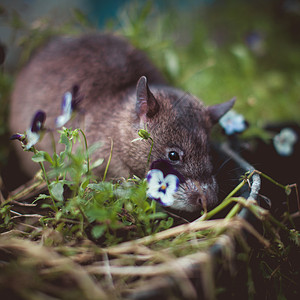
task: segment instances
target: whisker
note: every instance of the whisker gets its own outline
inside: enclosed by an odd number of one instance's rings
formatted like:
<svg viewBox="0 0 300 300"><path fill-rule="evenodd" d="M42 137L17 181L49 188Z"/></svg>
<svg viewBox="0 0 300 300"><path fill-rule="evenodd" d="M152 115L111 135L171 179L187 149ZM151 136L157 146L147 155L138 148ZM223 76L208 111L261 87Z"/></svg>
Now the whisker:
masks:
<svg viewBox="0 0 300 300"><path fill-rule="evenodd" d="M222 167L223 169L225 165L233 159L231 158L229 158L225 160L218 168L215 174L213 175L218 175L219 173L222 169Z"/></svg>

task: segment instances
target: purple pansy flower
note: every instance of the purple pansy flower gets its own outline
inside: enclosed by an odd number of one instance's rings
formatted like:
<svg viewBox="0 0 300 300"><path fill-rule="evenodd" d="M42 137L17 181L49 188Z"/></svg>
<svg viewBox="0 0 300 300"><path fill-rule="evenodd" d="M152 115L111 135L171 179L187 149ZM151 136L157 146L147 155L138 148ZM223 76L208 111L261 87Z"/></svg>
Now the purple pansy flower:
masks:
<svg viewBox="0 0 300 300"><path fill-rule="evenodd" d="M46 117L46 113L40 110L41 111L37 111L33 118L31 128L26 131L26 135L27 143L25 147L26 150L30 149L33 146L39 141L43 127Z"/></svg>
<svg viewBox="0 0 300 300"><path fill-rule="evenodd" d="M10 140L18 140L22 142L24 142L26 140L26 136L23 134L13 134L10 138Z"/></svg>
<svg viewBox="0 0 300 300"><path fill-rule="evenodd" d="M77 109L78 105L83 98L79 93L79 87L78 85L74 85L72 89L72 92L66 92L63 97L61 108L61 112L62 114L56 118L55 123L57 128L63 126L71 119L73 112Z"/></svg>
<svg viewBox="0 0 300 300"><path fill-rule="evenodd" d="M28 150L33 146L40 140L41 134L44 128L43 127L46 117L46 113L40 110L35 113L35 114L32 121L31 126L26 132L24 136L24 134L14 134L10 139L12 140L17 139L21 141L25 146L25 149Z"/></svg>
<svg viewBox="0 0 300 300"><path fill-rule="evenodd" d="M152 163L151 168L147 175L148 186L147 195L148 197L157 201L164 206L171 206L174 202L174 195L177 191L179 187L180 183L185 181L183 176L176 170L167 161L159 160Z"/></svg>
<svg viewBox="0 0 300 300"><path fill-rule="evenodd" d="M178 189L179 185L179 181L178 177L172 174L170 174L165 177L164 178L163 172L157 169L153 169L149 171L147 175L148 187L147 193L148 197L160 202L163 206L171 206L174 202L174 194Z"/></svg>

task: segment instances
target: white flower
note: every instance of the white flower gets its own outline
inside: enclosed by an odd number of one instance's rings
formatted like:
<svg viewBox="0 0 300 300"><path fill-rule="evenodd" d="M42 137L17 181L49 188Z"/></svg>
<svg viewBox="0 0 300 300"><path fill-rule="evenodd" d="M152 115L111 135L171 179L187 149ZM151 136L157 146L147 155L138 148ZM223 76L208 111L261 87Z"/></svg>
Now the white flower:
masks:
<svg viewBox="0 0 300 300"><path fill-rule="evenodd" d="M290 156L293 152L293 147L296 142L298 139L297 135L293 129L289 128L284 128L273 138L273 142L275 149L279 155L284 156Z"/></svg>
<svg viewBox="0 0 300 300"><path fill-rule="evenodd" d="M71 118L72 114L72 93L70 92L66 92L63 97L62 106L61 105L62 114L56 118L56 122L55 120L56 126L57 128L60 127L64 126Z"/></svg>
<svg viewBox="0 0 300 300"><path fill-rule="evenodd" d="M41 111L37 111L34 116L33 118L31 127L26 131L26 144L25 149L28 150L38 142L40 138L44 128L43 127L46 117L46 116L45 112Z"/></svg>
<svg viewBox="0 0 300 300"><path fill-rule="evenodd" d="M174 193L178 190L179 184L179 180L177 176L173 174L169 174L165 177L164 178L163 172L157 169L153 169L148 172L147 177L148 185L147 196L153 199L158 201L164 206L171 206L174 202Z"/></svg>
<svg viewBox="0 0 300 300"><path fill-rule="evenodd" d="M219 123L223 128L224 129L226 134L229 135L231 135L235 133L239 133L244 131L247 127L244 117L233 110L229 110L225 115L220 118Z"/></svg>
<svg viewBox="0 0 300 300"><path fill-rule="evenodd" d="M32 132L31 129L29 129L26 131L26 135L27 143L25 147L26 150L28 150L38 142L40 138L40 133L38 132Z"/></svg>

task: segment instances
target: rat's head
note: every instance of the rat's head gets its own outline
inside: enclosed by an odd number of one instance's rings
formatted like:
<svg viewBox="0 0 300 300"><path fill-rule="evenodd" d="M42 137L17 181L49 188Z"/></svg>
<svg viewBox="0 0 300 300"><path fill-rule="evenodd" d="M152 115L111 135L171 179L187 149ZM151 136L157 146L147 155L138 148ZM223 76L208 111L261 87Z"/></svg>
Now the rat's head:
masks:
<svg viewBox="0 0 300 300"><path fill-rule="evenodd" d="M175 195L175 200L171 207L172 209L190 212L196 212L206 207L211 209L217 202L217 195L218 189L214 174L209 152L209 135L211 127L234 105L234 99L218 105L208 107L204 107L202 103L194 97L177 89L172 88L154 89L151 92L148 86L146 77L141 77L137 85L137 100L136 109L140 122L147 125L147 129L153 139L154 143L151 157L151 161L164 160L171 164L173 168L181 174L180 186Z"/></svg>

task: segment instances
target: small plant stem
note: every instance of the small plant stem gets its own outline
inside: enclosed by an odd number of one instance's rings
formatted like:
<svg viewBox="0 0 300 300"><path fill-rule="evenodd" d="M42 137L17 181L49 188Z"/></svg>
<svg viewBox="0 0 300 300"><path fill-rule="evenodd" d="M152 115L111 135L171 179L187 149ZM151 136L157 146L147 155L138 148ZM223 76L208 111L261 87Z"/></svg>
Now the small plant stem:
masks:
<svg viewBox="0 0 300 300"><path fill-rule="evenodd" d="M241 208L241 204L238 203L235 205L234 206L226 216L225 219L229 219L233 217L239 212ZM232 200L234 201L233 198Z"/></svg>
<svg viewBox="0 0 300 300"><path fill-rule="evenodd" d="M88 148L86 136L83 131L84 130L79 129L79 130L81 133L84 139L85 146L87 159L87 173L89 173L90 169L90 164L89 159Z"/></svg>
<svg viewBox="0 0 300 300"><path fill-rule="evenodd" d="M54 165L56 169L58 165L57 155L56 144L54 136L53 131L50 130L50 131L51 138L53 151ZM59 176L57 174L56 176L56 182L60 181L59 180Z"/></svg>
<svg viewBox="0 0 300 300"><path fill-rule="evenodd" d="M297 184L292 184L291 183L290 188L294 187L295 189L297 200L298 208L299 213L300 211L300 204L299 195L298 188Z"/></svg>
<svg viewBox="0 0 300 300"><path fill-rule="evenodd" d="M47 176L45 168L43 163L41 162L39 162L39 164L42 170L45 180L47 184L49 190L49 184L50 186L49 180ZM33 145L32 147L34 154L37 154L37 151L35 147Z"/></svg>
<svg viewBox="0 0 300 300"><path fill-rule="evenodd" d="M241 205L245 207L253 213L258 219L262 220L267 216L269 215L268 211L264 209L258 205L257 204L255 200L248 200L242 197L232 197L231 200L237 202ZM234 210L234 209L235 208L231 209ZM229 214L231 213L230 211ZM233 216L233 213L232 214Z"/></svg>
<svg viewBox="0 0 300 300"><path fill-rule="evenodd" d="M247 207L255 216L259 218L259 214L256 209L253 208L254 205L255 207L254 203L251 203L249 206L248 200L242 197L232 197L231 200L233 202L237 202L237 203L230 211L226 216L225 219L229 219L237 215L241 208L241 206Z"/></svg>
<svg viewBox="0 0 300 300"><path fill-rule="evenodd" d="M300 204L298 188L297 184L295 184L283 185L279 183L273 179L269 176L257 170L254 170L249 176L248 178L254 174L252 173L256 173L270 181L272 183L281 188L285 190L286 194L289 195L291 188L293 188L295 189L297 201L298 209L300 212Z"/></svg>
<svg viewBox="0 0 300 300"><path fill-rule="evenodd" d="M153 139L150 137L149 138L151 141L151 145L150 150L148 155L147 166L149 166L150 160L151 155L154 143Z"/></svg>
<svg viewBox="0 0 300 300"><path fill-rule="evenodd" d="M109 166L111 162L112 155L113 149L113 141L111 138L111 148L110 153L107 164L106 165L105 172L104 170L103 180L101 181L105 181Z"/></svg>
<svg viewBox="0 0 300 300"><path fill-rule="evenodd" d="M53 206L56 212L58 211L54 198L51 192L49 179L48 178L44 165L42 162L39 162L39 164L42 170L47 186L48 190L52 200L53 204ZM35 147L33 145L32 147L34 154L37 154L37 151Z"/></svg>
<svg viewBox="0 0 300 300"><path fill-rule="evenodd" d="M84 230L84 220L87 224L91 224L90 223L87 218L83 210L82 209L81 205L79 203L78 208L81 214L83 220L80 220L81 232L85 231Z"/></svg>
<svg viewBox="0 0 300 300"><path fill-rule="evenodd" d="M260 217L260 212L255 209L255 205L252 205L248 206L246 200L243 198L238 197L233 199L233 195L239 191L243 186L255 173L258 174L277 186L285 190L287 194L291 188L294 187L296 191L296 193L299 209L300 210L299 198L297 186L296 184L290 185L283 185L279 183L273 179L269 176L257 170L255 170L248 174L247 176L233 191L229 193L227 197L223 200L221 204L216 207L212 210L202 215L198 220L207 220L209 219L222 210L234 201L238 202L231 210L228 214L227 213L226 219L230 219L231 218L237 214L241 208L241 205L246 206L258 217Z"/></svg>
<svg viewBox="0 0 300 300"><path fill-rule="evenodd" d="M206 214L199 218L201 220L207 220L209 219L222 210L229 205L232 201L232 196L242 188L246 181L244 179L233 191L229 193L227 197L223 200L221 204L216 207L212 210L206 213Z"/></svg>
<svg viewBox="0 0 300 300"><path fill-rule="evenodd" d="M269 215L269 217L271 221L272 222L276 224L277 226L285 231L290 232L290 231L286 226L271 215Z"/></svg>
<svg viewBox="0 0 300 300"><path fill-rule="evenodd" d="M287 188L291 186L288 185L286 186L279 183L267 175L257 170L255 170L247 177L249 178L255 173L256 173L270 181L272 183L281 188L285 190L287 190Z"/></svg>

